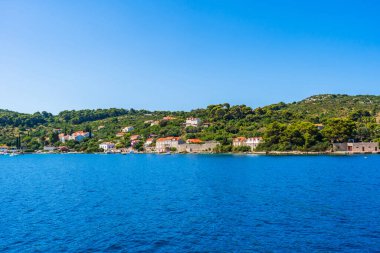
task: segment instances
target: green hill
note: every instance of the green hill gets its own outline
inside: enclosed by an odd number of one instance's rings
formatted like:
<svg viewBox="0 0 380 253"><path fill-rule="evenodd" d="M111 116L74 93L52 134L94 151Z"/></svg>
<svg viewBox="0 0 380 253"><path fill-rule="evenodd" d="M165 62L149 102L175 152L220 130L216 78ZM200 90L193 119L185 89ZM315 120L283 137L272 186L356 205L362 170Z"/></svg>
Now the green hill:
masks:
<svg viewBox="0 0 380 253"><path fill-rule="evenodd" d="M0 144L6 144L10 146L16 146L20 143L25 149L32 150L40 149L45 145L63 145L58 141L55 129L59 128L62 132L69 134L78 130L86 130L93 133L93 137L80 142L64 143L74 150L90 152L97 150L100 141L114 141L120 147L128 147L130 143L129 136L133 134L141 135L143 141L149 137L179 136L184 139L197 138L204 140L215 140L221 143L219 151L224 152L233 150L231 145L233 137L242 136L248 137L259 136L264 136L265 143L258 148L262 150L327 150L331 141L343 141L350 139L369 141L380 140L380 128L376 121L379 117L380 107L380 96L364 95L353 96L343 95L324 94L310 97L298 102L274 104L254 109L244 105L238 105L232 106L227 103L214 105L210 105L206 108L196 109L189 112L179 111L174 112L164 111L153 111L128 109L116 109L78 110L64 111L56 115L46 112L39 112L32 114L19 113L6 110L0 110ZM187 117L199 117L205 124L201 127L185 127L183 123ZM134 126L134 130L123 137L116 137L116 133L124 127L129 125ZM162 120L166 116L174 116L174 120ZM323 124L324 130L318 130L316 124ZM157 124L150 123L157 120Z"/></svg>

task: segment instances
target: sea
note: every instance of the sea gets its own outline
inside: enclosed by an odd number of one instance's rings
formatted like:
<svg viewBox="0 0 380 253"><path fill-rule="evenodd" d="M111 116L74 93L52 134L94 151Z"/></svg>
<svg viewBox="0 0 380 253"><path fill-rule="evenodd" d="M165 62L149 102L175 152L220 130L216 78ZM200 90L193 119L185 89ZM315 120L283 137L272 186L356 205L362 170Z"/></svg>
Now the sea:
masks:
<svg viewBox="0 0 380 253"><path fill-rule="evenodd" d="M380 155L312 156L224 155L166 155L144 154L111 155L93 154L61 154L36 155L0 156L0 252L380 252Z"/></svg>

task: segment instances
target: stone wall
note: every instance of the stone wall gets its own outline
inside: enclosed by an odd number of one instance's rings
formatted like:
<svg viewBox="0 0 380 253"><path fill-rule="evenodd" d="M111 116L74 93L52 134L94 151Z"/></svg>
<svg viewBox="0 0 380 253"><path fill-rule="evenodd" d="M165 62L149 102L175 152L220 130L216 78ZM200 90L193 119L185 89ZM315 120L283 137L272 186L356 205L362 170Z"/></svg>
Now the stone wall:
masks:
<svg viewBox="0 0 380 253"><path fill-rule="evenodd" d="M219 145L219 143L214 141L210 141L202 144L182 144L178 145L177 151L181 153L186 153L184 152L191 153L195 153L212 152L217 145Z"/></svg>

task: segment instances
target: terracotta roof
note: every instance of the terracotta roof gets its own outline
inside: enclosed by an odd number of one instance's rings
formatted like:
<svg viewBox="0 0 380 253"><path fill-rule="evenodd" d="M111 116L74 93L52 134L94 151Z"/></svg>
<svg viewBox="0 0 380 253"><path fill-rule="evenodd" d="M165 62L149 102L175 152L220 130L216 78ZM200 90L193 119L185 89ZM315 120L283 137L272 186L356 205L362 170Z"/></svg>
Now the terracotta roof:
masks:
<svg viewBox="0 0 380 253"><path fill-rule="evenodd" d="M169 137L159 138L158 137L157 142L165 141L169 141L169 140L173 141L177 141L180 140L180 137L176 137L170 136Z"/></svg>
<svg viewBox="0 0 380 253"><path fill-rule="evenodd" d="M87 132L81 131L77 131L73 133L72 136L84 135L88 133Z"/></svg>
<svg viewBox="0 0 380 253"><path fill-rule="evenodd" d="M189 139L185 142L190 143L203 143L203 141L199 139Z"/></svg>
<svg viewBox="0 0 380 253"><path fill-rule="evenodd" d="M244 137L238 137L234 139L233 140L233 141L237 141L241 142L242 141L246 141L246 138Z"/></svg>
<svg viewBox="0 0 380 253"><path fill-rule="evenodd" d="M132 135L130 138L130 140L136 140L140 138L140 135Z"/></svg>

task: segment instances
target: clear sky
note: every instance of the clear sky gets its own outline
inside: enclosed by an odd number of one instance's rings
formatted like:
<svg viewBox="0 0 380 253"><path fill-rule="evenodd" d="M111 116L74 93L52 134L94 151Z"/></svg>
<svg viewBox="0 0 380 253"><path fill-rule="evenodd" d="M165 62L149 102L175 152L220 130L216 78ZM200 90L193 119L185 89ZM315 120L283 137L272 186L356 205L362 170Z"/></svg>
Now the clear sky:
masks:
<svg viewBox="0 0 380 253"><path fill-rule="evenodd" d="M217 103L245 104L254 107L282 101L291 102L316 94L325 93L364 94L380 95L380 1L350 0L287 1L283 0L216 1L198 0L146 0L142 1L128 0L66 0L62 1L28 0L0 0L0 108L23 112L46 111L56 113L64 109L106 108L113 107L158 110L187 110Z"/></svg>

